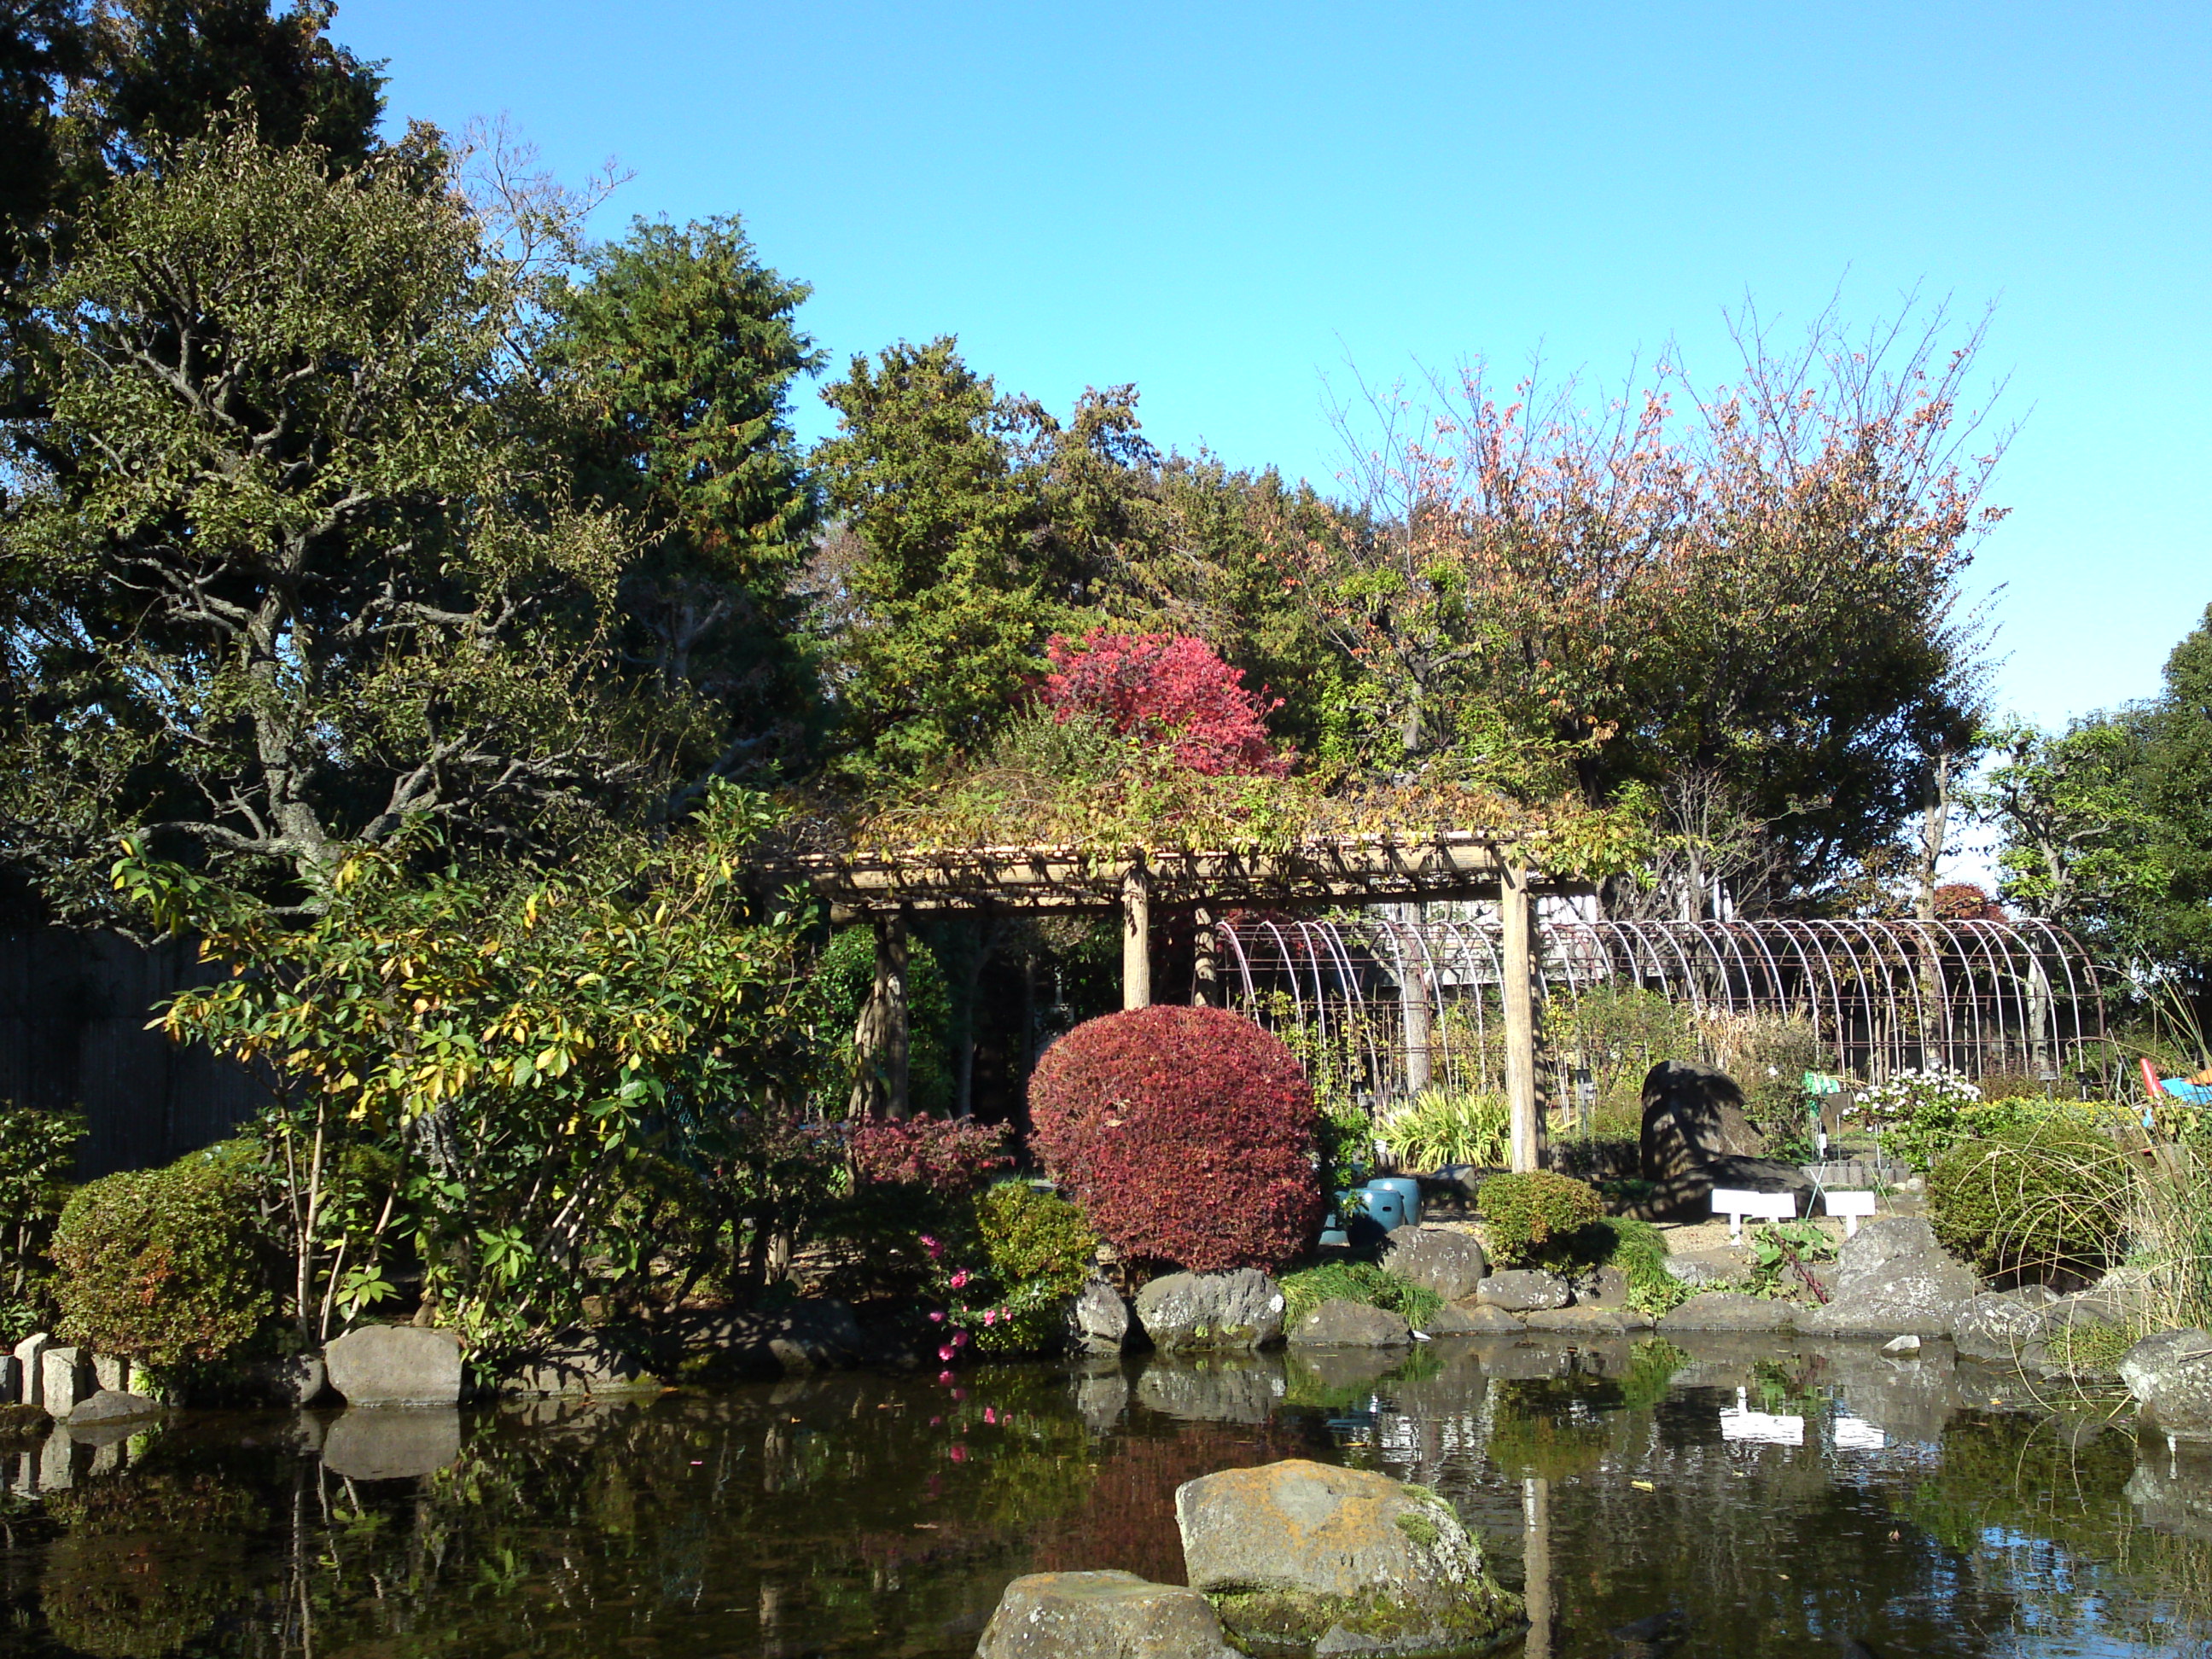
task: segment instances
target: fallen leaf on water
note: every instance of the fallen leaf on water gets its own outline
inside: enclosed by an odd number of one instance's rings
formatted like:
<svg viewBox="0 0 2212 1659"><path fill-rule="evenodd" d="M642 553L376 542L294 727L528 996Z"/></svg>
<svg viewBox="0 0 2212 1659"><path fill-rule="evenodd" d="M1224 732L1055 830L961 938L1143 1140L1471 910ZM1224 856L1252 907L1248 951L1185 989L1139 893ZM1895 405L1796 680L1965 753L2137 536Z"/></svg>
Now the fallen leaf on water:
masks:
<svg viewBox="0 0 2212 1659"><path fill-rule="evenodd" d="M1656 1492L1656 1486L1651 1482L1639 1480L1631 1481L1632 1486L1635 1489L1644 1492Z"/></svg>

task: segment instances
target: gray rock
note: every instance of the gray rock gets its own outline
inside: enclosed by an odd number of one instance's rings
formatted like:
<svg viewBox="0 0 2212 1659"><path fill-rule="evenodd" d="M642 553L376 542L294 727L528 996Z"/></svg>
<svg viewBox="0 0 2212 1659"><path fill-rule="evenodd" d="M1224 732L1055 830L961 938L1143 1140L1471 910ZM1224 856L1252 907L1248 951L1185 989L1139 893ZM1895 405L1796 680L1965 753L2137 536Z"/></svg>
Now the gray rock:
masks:
<svg viewBox="0 0 2212 1659"><path fill-rule="evenodd" d="M1136 1399L1147 1407L1182 1422L1266 1423L1287 1391L1279 1358L1231 1354L1214 1360L1158 1357L1149 1361L1137 1380Z"/></svg>
<svg viewBox="0 0 2212 1659"><path fill-rule="evenodd" d="M41 1356L41 1401L50 1414L58 1419L67 1419L77 1404L97 1391L87 1352L74 1346L48 1347Z"/></svg>
<svg viewBox="0 0 2212 1659"><path fill-rule="evenodd" d="M17 1393L8 1397L19 1402L43 1407L43 1375L41 1361L45 1352L55 1345L51 1334L37 1333L25 1338L15 1346L12 1354L21 1367Z"/></svg>
<svg viewBox="0 0 2212 1659"><path fill-rule="evenodd" d="M1565 1308L1533 1310L1522 1316L1525 1328L1531 1332L1580 1333L1595 1336L1625 1334L1630 1330L1650 1329L1652 1322L1649 1316L1625 1306L1589 1305L1578 1303Z"/></svg>
<svg viewBox="0 0 2212 1659"><path fill-rule="evenodd" d="M1903 1334L1892 1339L1883 1346L1881 1351L1884 1354L1899 1357L1919 1355L1922 1346L1921 1338L1913 1334Z"/></svg>
<svg viewBox="0 0 2212 1659"><path fill-rule="evenodd" d="M1452 1302L1473 1294L1488 1273L1487 1259L1478 1238L1469 1233L1437 1227L1402 1228L1390 1235L1382 1263L1389 1271Z"/></svg>
<svg viewBox="0 0 2212 1659"><path fill-rule="evenodd" d="M313 1404L325 1394L327 1381L323 1358L319 1353L305 1353L291 1356L260 1358L242 1366L237 1375L246 1390L258 1401L282 1408L301 1408Z"/></svg>
<svg viewBox="0 0 2212 1659"><path fill-rule="evenodd" d="M324 1355L329 1383L351 1406L453 1406L459 1401L462 1376L461 1343L451 1331L407 1326L368 1325L351 1329L329 1344Z"/></svg>
<svg viewBox="0 0 2212 1659"><path fill-rule="evenodd" d="M1828 1377L1839 1389L1849 1410L1896 1438L1939 1443L1944 1429L1961 1404L1958 1372L1941 1345L1930 1341L1917 1355L1893 1358L1867 1346L1831 1347L1823 1355Z"/></svg>
<svg viewBox="0 0 2212 1659"><path fill-rule="evenodd" d="M1486 1573L1481 1552L1447 1501L1375 1473L1292 1460L1202 1477L1177 1488L1176 1510L1188 1578L1212 1598L1231 1640L1248 1652L1259 1646L1300 1647L1316 1655L1346 1656L1479 1646L1519 1620L1518 1600L1499 1590Z"/></svg>
<svg viewBox="0 0 2212 1659"><path fill-rule="evenodd" d="M1105 1280L1093 1278L1071 1302L1068 1311L1069 1346L1076 1352L1119 1354L1136 1345L1140 1331L1127 1301Z"/></svg>
<svg viewBox="0 0 2212 1659"><path fill-rule="evenodd" d="M1723 1286L1735 1282L1745 1276L1745 1265L1734 1256L1712 1252L1695 1253L1666 1258L1663 1266L1668 1274L1680 1281L1695 1287Z"/></svg>
<svg viewBox="0 0 2212 1659"><path fill-rule="evenodd" d="M2179 1439L2212 1439L2212 1335L2200 1328L2164 1332L2143 1339L2130 1349L2119 1365L2119 1377L2162 1431Z"/></svg>
<svg viewBox="0 0 2212 1659"><path fill-rule="evenodd" d="M2033 1306L2017 1293L1988 1293L1975 1297L1957 1312L1952 1337L1957 1352L1961 1358L2010 1364L2020 1363L2047 1339L2052 1323L2046 1308Z"/></svg>
<svg viewBox="0 0 2212 1659"><path fill-rule="evenodd" d="M1484 1280L1475 1293L1480 1303L1516 1313L1565 1307L1572 1295L1565 1280L1557 1275L1540 1269L1517 1269L1492 1273Z"/></svg>
<svg viewBox="0 0 2212 1659"><path fill-rule="evenodd" d="M1711 1157L1762 1158L1767 1151L1766 1140L1749 1119L1740 1085L1725 1073L1687 1062L1662 1060L1649 1071L1642 1086L1641 1164L1644 1178L1656 1182L1689 1173Z"/></svg>
<svg viewBox="0 0 2212 1659"><path fill-rule="evenodd" d="M419 1477L451 1465L460 1452L460 1416L455 1408L381 1407L371 1408L351 1406L330 1425L323 1447L323 1464L334 1474L359 1481Z"/></svg>
<svg viewBox="0 0 2212 1659"><path fill-rule="evenodd" d="M1948 1261L1927 1220L1922 1218L1888 1217L1863 1223L1856 1235L1841 1243L1836 1267L1826 1276L1832 1296L1847 1293L1857 1280L1871 1279L1886 1272L1893 1263L1906 1260L1937 1257Z"/></svg>
<svg viewBox="0 0 2212 1659"><path fill-rule="evenodd" d="M2161 1531L2197 1540L2212 1540L2212 1462L2208 1462L2202 1444L2185 1442L2172 1450L2145 1449L2144 1456L2123 1489L2141 1522Z"/></svg>
<svg viewBox="0 0 2212 1659"><path fill-rule="evenodd" d="M1786 1303L1725 1291L1703 1292L1667 1313L1657 1321L1657 1329L1662 1334L1711 1331L1789 1331L1796 1328L1802 1310Z"/></svg>
<svg viewBox="0 0 2212 1659"><path fill-rule="evenodd" d="M0 1407L22 1403L22 1364L10 1352L0 1356Z"/></svg>
<svg viewBox="0 0 2212 1659"><path fill-rule="evenodd" d="M1963 1310L1978 1296L1981 1283L1972 1271L1934 1246L1932 1234L1926 1235L1930 1249L1924 1254L1900 1252L1885 1255L1870 1263L1851 1261L1849 1247L1880 1228L1925 1228L1925 1223L1901 1220L1877 1223L1862 1229L1859 1239L1847 1243L1828 1304L1808 1312L1797 1324L1806 1334L1950 1337Z"/></svg>
<svg viewBox="0 0 2212 1659"><path fill-rule="evenodd" d="M77 1404L68 1419L71 1433L93 1425L147 1419L160 1413L161 1407L155 1401L143 1396L115 1389L101 1389Z"/></svg>
<svg viewBox="0 0 2212 1659"><path fill-rule="evenodd" d="M1151 1281L1140 1289L1135 1300L1137 1319L1153 1346L1164 1351L1214 1349L1251 1349L1271 1345L1282 1338L1285 1307L1281 1289L1272 1278L1256 1269L1246 1268L1227 1273L1204 1274L1176 1273Z"/></svg>
<svg viewBox="0 0 2212 1659"><path fill-rule="evenodd" d="M976 1659L1234 1659L1212 1603L1197 1589L1148 1582L1124 1571L1037 1573L1015 1579L1004 1592L976 1649Z"/></svg>
<svg viewBox="0 0 2212 1659"><path fill-rule="evenodd" d="M1410 1345L1413 1340L1410 1326L1401 1316L1395 1312L1344 1299L1330 1299L1309 1312L1292 1327L1287 1338L1292 1346L1389 1347Z"/></svg>
<svg viewBox="0 0 2212 1659"><path fill-rule="evenodd" d="M566 1396L656 1393L664 1384L633 1355L624 1351L598 1332L570 1330L517 1363L498 1382L500 1393L539 1396Z"/></svg>
<svg viewBox="0 0 2212 1659"><path fill-rule="evenodd" d="M871 1358L871 1344L849 1305L836 1298L813 1298L773 1309L720 1311L681 1321L676 1328L686 1352L701 1358L708 1370L763 1378L799 1376L851 1368Z"/></svg>
<svg viewBox="0 0 2212 1659"><path fill-rule="evenodd" d="M127 1391L130 1374L129 1362L120 1357L110 1355L95 1355L91 1363L97 1390Z"/></svg>
<svg viewBox="0 0 2212 1659"><path fill-rule="evenodd" d="M1504 1309L1481 1301L1461 1302L1449 1306L1437 1316L1438 1322L1451 1316L1450 1325L1434 1322L1427 1328L1432 1335L1517 1336L1525 1328L1519 1317Z"/></svg>

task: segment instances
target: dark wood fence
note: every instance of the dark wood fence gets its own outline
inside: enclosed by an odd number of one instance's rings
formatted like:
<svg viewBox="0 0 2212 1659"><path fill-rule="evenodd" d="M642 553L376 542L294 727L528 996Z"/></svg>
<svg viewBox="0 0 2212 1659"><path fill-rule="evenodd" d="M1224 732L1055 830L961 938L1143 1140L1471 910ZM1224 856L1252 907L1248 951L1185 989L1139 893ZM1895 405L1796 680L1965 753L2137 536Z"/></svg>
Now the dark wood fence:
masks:
<svg viewBox="0 0 2212 1659"><path fill-rule="evenodd" d="M266 1096L248 1073L198 1047L181 1048L145 1027L155 1005L169 992L210 978L188 944L170 940L147 950L116 934L46 929L0 932L0 1103L84 1112L90 1131L78 1154L79 1180L123 1170L156 1166L222 1138L259 1108Z"/></svg>

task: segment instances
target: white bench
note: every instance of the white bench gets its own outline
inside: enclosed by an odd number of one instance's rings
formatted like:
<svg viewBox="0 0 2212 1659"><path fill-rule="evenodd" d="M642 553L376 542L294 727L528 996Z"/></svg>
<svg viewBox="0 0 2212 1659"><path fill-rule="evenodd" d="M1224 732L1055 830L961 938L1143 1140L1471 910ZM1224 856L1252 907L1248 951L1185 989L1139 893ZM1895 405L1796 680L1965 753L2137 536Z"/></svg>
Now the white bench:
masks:
<svg viewBox="0 0 2212 1659"><path fill-rule="evenodd" d="M1860 1219L1871 1218L1875 1214L1876 1197L1875 1192L1865 1190L1827 1190L1824 1195L1826 1212L1829 1217L1844 1218L1846 1238L1855 1237Z"/></svg>
<svg viewBox="0 0 2212 1659"><path fill-rule="evenodd" d="M1768 1194L1735 1189L1714 1188L1711 1193L1711 1212L1715 1216L1727 1214L1729 1218L1731 1240L1740 1239L1742 1222L1746 1217L1764 1220L1793 1220L1797 1214L1795 1193Z"/></svg>

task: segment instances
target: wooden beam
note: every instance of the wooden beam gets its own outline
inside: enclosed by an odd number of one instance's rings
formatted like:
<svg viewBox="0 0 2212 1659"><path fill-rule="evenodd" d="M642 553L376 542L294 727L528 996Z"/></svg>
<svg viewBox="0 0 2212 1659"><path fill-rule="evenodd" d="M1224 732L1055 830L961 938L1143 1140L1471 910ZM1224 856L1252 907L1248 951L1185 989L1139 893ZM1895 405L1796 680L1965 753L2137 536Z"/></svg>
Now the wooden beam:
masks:
<svg viewBox="0 0 2212 1659"><path fill-rule="evenodd" d="M1146 872L1140 860L1124 867L1121 905L1122 921L1122 981L1125 1009L1136 1009L1152 1005L1149 945L1150 919L1150 891Z"/></svg>
<svg viewBox="0 0 2212 1659"><path fill-rule="evenodd" d="M1510 1164L1515 1172L1540 1169L1541 1154L1536 1070L1535 960L1531 896L1526 868L1508 865L1500 894L1502 996L1505 1030L1505 1074L1510 1119Z"/></svg>

